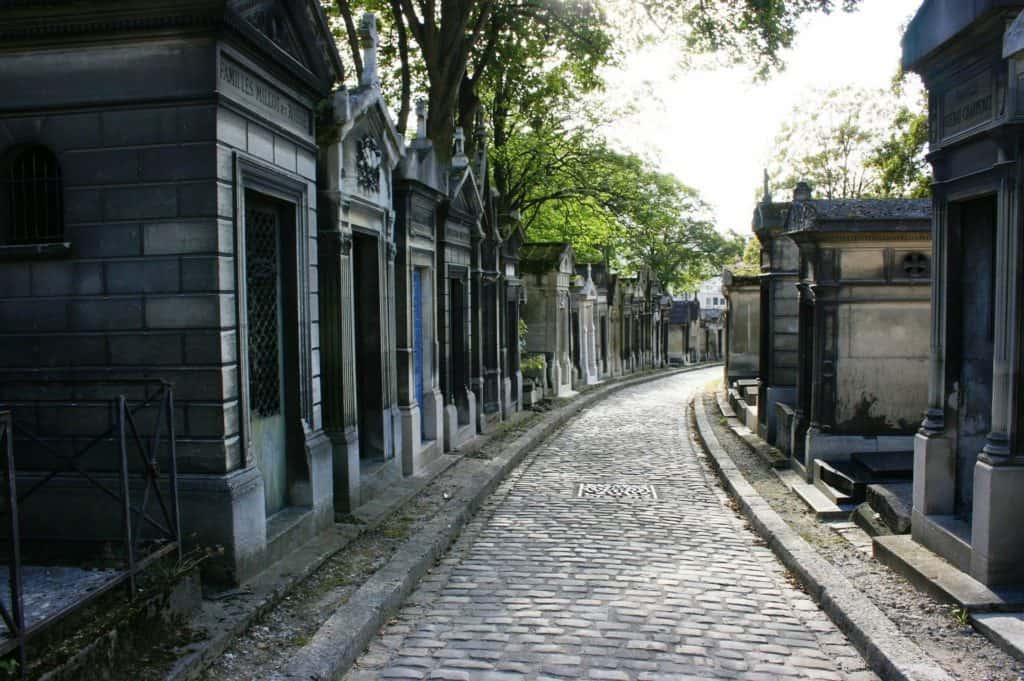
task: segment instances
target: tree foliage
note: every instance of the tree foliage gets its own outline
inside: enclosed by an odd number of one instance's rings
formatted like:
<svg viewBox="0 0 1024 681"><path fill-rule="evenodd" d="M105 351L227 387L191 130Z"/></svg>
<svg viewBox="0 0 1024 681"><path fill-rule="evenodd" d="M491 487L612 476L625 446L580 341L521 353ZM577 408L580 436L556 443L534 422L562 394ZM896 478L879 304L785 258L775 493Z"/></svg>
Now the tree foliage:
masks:
<svg viewBox="0 0 1024 681"><path fill-rule="evenodd" d="M925 157L927 141L927 116L922 96L902 103L889 91L849 88L812 92L796 107L775 140L775 153L769 164L774 187L780 195L787 195L798 182L807 181L819 197L831 199L876 197L887 198L928 196L930 177Z"/></svg>
<svg viewBox="0 0 1024 681"><path fill-rule="evenodd" d="M449 155L455 126L465 129L469 154L476 137L471 132L481 117L489 123L490 181L501 195L500 213L521 215L530 239L567 239L585 260L609 257L627 271L649 266L666 284L685 287L711 274L741 254L744 240L716 232L708 208L694 190L668 175L658 173L646 159L613 149L597 131L617 113L600 101L603 68L616 63L625 50L656 37L676 40L683 54L721 54L728 60L750 62L762 76L780 66L780 51L791 45L799 18L808 13L853 8L860 0L541 0L324 0L341 47L356 76L362 68L357 28L360 13L371 10L381 16L381 86L397 112L399 128L404 132L413 97L425 92L428 103L427 134L443 159Z"/></svg>
<svg viewBox="0 0 1024 681"><path fill-rule="evenodd" d="M873 150L867 162L877 173L877 193L884 198L902 197L923 198L930 196L931 184L930 168L925 157L928 143L928 117L923 103L915 107L901 105L894 116L890 133Z"/></svg>

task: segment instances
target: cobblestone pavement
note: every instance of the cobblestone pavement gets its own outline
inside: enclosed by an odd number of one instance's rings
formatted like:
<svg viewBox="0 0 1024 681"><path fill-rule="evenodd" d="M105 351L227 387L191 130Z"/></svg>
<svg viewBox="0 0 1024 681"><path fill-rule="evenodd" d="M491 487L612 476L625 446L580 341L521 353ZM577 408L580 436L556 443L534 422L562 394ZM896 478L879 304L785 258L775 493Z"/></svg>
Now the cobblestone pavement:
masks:
<svg viewBox="0 0 1024 681"><path fill-rule="evenodd" d="M583 413L536 451L498 489L436 569L426 577L395 619L388 623L346 677L350 681L377 679L515 680L570 679L624 680L710 678L749 679L875 679L853 648L809 598L789 583L780 563L730 507L690 440L684 406L697 388L721 372L713 369L664 379L620 392Z"/></svg>

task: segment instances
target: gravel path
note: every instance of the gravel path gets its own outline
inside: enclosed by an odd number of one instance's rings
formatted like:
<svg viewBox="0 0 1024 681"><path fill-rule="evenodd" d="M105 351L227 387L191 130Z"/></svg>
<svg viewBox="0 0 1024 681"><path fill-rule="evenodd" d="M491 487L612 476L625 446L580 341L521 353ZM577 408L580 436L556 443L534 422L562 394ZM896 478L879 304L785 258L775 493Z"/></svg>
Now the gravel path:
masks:
<svg viewBox="0 0 1024 681"><path fill-rule="evenodd" d="M707 391L702 398L716 436L746 478L766 501L809 543L826 559L846 576L912 640L955 677L969 681L1007 681L1024 679L1024 666L995 646L982 635L958 623L950 608L917 589L905 579L851 544L825 524L818 521L799 498L782 483L766 463L721 421L721 413L713 393Z"/></svg>

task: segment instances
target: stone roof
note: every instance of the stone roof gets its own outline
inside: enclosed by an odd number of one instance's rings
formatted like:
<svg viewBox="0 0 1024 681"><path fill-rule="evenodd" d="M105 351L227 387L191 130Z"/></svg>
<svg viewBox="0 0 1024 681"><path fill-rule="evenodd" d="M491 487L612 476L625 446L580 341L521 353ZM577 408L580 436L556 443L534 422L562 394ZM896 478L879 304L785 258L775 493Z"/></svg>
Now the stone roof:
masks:
<svg viewBox="0 0 1024 681"><path fill-rule="evenodd" d="M812 199L803 201L795 201L786 219L786 232L791 235L797 232L816 230L835 232L919 232L930 231L931 219L931 201L927 199Z"/></svg>
<svg viewBox="0 0 1024 681"><path fill-rule="evenodd" d="M754 210L752 229L758 236L764 238L770 230L781 228L784 224L786 217L791 206L791 202L767 202L761 201Z"/></svg>
<svg viewBox="0 0 1024 681"><path fill-rule="evenodd" d="M520 257L522 261L545 263L553 265L557 265L563 255L570 246L569 242L530 242L523 244L520 253Z"/></svg>
<svg viewBox="0 0 1024 681"><path fill-rule="evenodd" d="M907 70L914 70L927 57L966 31L976 22L997 11L1004 11L1024 8L1023 0L925 0L907 27L902 40L902 67Z"/></svg>
<svg viewBox="0 0 1024 681"><path fill-rule="evenodd" d="M904 219L918 219L931 220L931 199L841 199L839 200L812 200L804 203L814 206L819 221L838 221Z"/></svg>

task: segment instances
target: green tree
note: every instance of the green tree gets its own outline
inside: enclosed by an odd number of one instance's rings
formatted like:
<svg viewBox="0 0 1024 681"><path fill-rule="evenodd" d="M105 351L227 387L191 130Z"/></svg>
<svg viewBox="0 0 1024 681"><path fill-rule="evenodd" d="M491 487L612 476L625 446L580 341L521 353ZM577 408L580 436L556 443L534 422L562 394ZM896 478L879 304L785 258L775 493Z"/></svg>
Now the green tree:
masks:
<svg viewBox="0 0 1024 681"><path fill-rule="evenodd" d="M922 97L900 102L900 92L847 88L824 91L811 91L796 107L776 138L774 155L769 164L775 193L785 197L799 181L809 182L818 197L832 199L876 197L886 198L927 196L930 182L925 153L927 142L927 117Z"/></svg>
<svg viewBox="0 0 1024 681"><path fill-rule="evenodd" d="M666 33L677 38L685 52L725 54L730 60L754 63L763 76L781 65L780 52L792 44L798 19L808 13L854 8L860 0L737 0L733 2L709 2L705 0L656 0L599 2L595 0L369 0L360 3L334 0L333 15L340 17L348 48L357 72L361 68L354 16L362 9L390 12L396 36L402 81L399 111L408 113L414 71L420 67L427 83L429 108L427 134L443 155L448 153L456 121L468 128L481 104L478 90L491 70L503 70L510 65L498 57L502 45L515 45L518 39L559 43L558 37L572 34L571 25L600 23L602 36L617 36L632 43L664 37ZM410 51L410 36L420 49ZM614 11L606 13L601 8L610 4ZM533 62L543 68L544 61Z"/></svg>
<svg viewBox="0 0 1024 681"><path fill-rule="evenodd" d="M681 44L684 62L692 56L711 55L729 63L742 63L754 67L758 76L764 78L783 67L782 52L793 45L800 19L809 14L856 10L859 0L615 0L616 15L622 17L630 33L641 39L657 41L674 39Z"/></svg>
<svg viewBox="0 0 1024 681"><path fill-rule="evenodd" d="M923 102L916 107L902 106L896 112L890 134L875 147L867 162L877 175L877 190L879 195L885 198L899 197L924 198L931 194L931 178L930 167L925 157L928 145L928 118Z"/></svg>

